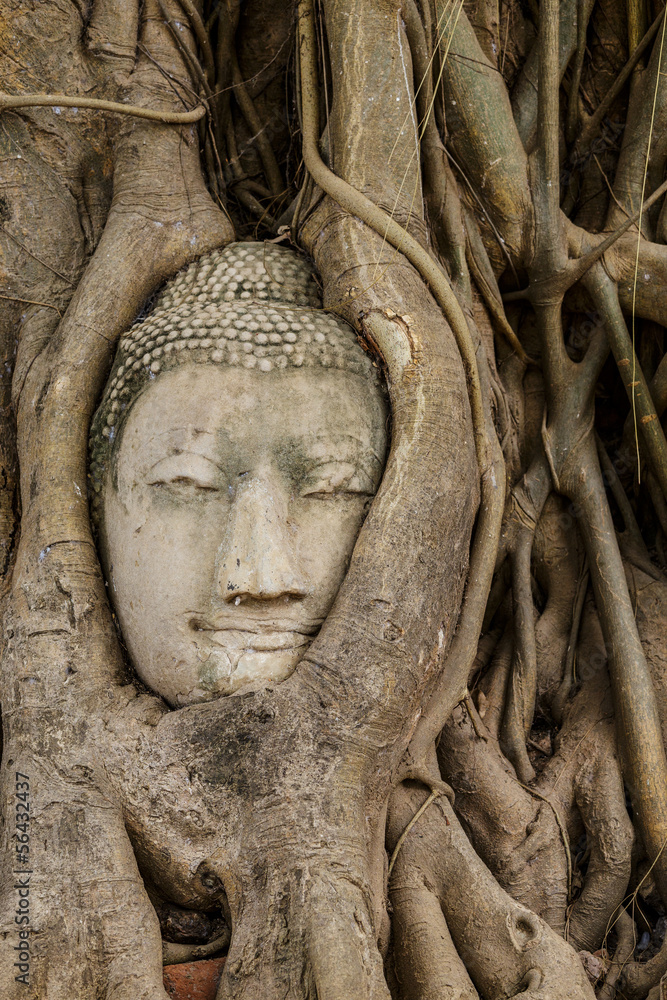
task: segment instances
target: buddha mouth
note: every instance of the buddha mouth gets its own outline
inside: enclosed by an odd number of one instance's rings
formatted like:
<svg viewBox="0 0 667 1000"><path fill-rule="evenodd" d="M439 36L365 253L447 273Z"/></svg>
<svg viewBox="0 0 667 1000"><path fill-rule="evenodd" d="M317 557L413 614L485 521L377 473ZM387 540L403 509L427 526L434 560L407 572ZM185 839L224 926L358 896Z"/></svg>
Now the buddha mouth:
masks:
<svg viewBox="0 0 667 1000"><path fill-rule="evenodd" d="M242 629L226 627L199 627L195 630L200 633L205 633L207 638L212 644L221 646L230 651L245 652L253 651L264 652L295 649L310 644L312 633L308 634L298 630L266 630Z"/></svg>
<svg viewBox="0 0 667 1000"><path fill-rule="evenodd" d="M321 624L312 620L306 624L274 619L269 622L247 621L230 623L228 619L222 621L196 617L189 621L197 661L198 687L201 693L195 700L205 699L231 694L250 685L254 686L278 683L290 676L310 645Z"/></svg>
<svg viewBox="0 0 667 1000"><path fill-rule="evenodd" d="M188 692L187 699L179 698L179 702L184 704L232 694L250 687L260 687L281 682L291 675L312 641L313 635L295 630L279 630L267 628L230 628L199 621L192 624L194 649L197 663L197 675L196 688Z"/></svg>
<svg viewBox="0 0 667 1000"><path fill-rule="evenodd" d="M290 649L309 644L313 637L320 629L323 620L315 620L307 623L273 619L267 623L245 620L241 626L237 619L233 624L229 621L219 622L211 621L204 618L190 618L189 628L198 633L204 633L212 643L236 649L253 649L257 651L268 651Z"/></svg>

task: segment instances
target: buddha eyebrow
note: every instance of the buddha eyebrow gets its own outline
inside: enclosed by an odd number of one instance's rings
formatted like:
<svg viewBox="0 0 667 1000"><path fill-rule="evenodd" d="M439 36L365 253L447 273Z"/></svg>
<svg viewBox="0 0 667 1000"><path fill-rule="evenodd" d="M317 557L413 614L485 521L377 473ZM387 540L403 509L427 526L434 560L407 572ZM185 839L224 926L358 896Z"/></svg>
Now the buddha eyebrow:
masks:
<svg viewBox="0 0 667 1000"><path fill-rule="evenodd" d="M150 435L146 442L144 447L148 448L155 445L164 446L164 438L171 436L177 436L178 442L171 447L177 447L180 451L184 451L191 444L193 438L198 441L204 437L215 437L214 432L198 428L193 428L192 425L169 427L166 430L156 431ZM180 436L185 432L187 436L184 438ZM182 446L178 443L182 440Z"/></svg>
<svg viewBox="0 0 667 1000"><path fill-rule="evenodd" d="M333 439L333 444L349 440L356 445L362 445L367 454L367 450L365 446L365 442L357 435L349 433L339 433L332 439L329 434L322 434L316 435L315 440L318 441L325 440L330 443ZM370 458L379 464L383 464L383 459L379 457L374 448L370 448L371 453ZM312 456L306 452L308 458L318 459L318 456Z"/></svg>
<svg viewBox="0 0 667 1000"><path fill-rule="evenodd" d="M191 451L186 448L184 449L178 449L167 455L165 455L156 460L147 470L147 474L149 474L154 470L156 466L175 457L179 457L182 455L190 455L194 457L203 459L216 467L221 472L225 471L215 460L200 452Z"/></svg>
<svg viewBox="0 0 667 1000"><path fill-rule="evenodd" d="M361 455L357 453L348 455L347 454L333 453L314 454L308 450L304 452L304 458L316 466L333 463L347 463L355 465L362 468L374 463L380 466L384 465L383 461L374 449L364 449L364 454ZM362 442L352 436L349 436L356 445Z"/></svg>
<svg viewBox="0 0 667 1000"><path fill-rule="evenodd" d="M158 440L168 435L180 432L185 431L198 437L203 435L214 436L214 432L198 428L193 429L191 425L184 425L186 426L171 427L165 430L153 434L149 440L149 443L153 441Z"/></svg>
<svg viewBox="0 0 667 1000"><path fill-rule="evenodd" d="M382 464L380 460L375 453L368 455L352 455L328 454L320 456L305 455L306 460L312 463L312 468L315 470L321 466L336 465L349 465L359 469L364 469L373 463Z"/></svg>

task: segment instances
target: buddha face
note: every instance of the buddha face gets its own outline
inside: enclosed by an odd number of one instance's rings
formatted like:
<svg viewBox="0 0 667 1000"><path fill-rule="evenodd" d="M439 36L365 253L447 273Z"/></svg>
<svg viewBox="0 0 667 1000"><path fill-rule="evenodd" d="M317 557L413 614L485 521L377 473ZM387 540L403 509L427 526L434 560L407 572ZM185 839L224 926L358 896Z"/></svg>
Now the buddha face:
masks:
<svg viewBox="0 0 667 1000"><path fill-rule="evenodd" d="M382 475L386 444L386 408L378 389L367 378L347 371L315 368L265 372L208 364L187 363L157 377L137 399L127 417L104 488L101 534L102 552L110 593L132 661L141 679L174 708L276 683L290 675L326 616L344 576L362 521Z"/></svg>

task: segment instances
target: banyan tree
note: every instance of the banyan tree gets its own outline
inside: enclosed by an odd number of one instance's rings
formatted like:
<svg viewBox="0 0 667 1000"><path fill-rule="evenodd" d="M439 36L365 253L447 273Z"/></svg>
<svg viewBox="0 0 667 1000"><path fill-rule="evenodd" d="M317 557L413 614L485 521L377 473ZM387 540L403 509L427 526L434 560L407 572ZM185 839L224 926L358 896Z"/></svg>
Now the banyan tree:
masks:
<svg viewBox="0 0 667 1000"><path fill-rule="evenodd" d="M662 421L667 404L667 20L654 0L0 0L0 410L1 799L0 995L8 1000L164 1000L163 966L226 954L218 1000L587 1000L662 1000L667 982L667 445Z"/></svg>

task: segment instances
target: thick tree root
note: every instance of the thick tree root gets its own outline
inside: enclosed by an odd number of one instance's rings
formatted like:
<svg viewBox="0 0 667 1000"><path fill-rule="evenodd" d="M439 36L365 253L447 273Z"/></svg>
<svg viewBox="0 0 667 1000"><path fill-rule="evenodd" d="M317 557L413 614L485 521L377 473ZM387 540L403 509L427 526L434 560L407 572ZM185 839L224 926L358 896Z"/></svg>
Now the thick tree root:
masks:
<svg viewBox="0 0 667 1000"><path fill-rule="evenodd" d="M392 925L395 973L401 989L401 997L411 1000L478 1000L479 996L457 951L446 923L437 895L426 885L415 879L415 884L409 884L404 874L402 884L391 890L391 899L394 912Z"/></svg>
<svg viewBox="0 0 667 1000"><path fill-rule="evenodd" d="M455 946L480 996L486 1000L499 1000L520 995L528 1000L592 1000L594 994L581 965L573 949L535 914L516 902L498 885L467 839L450 804L442 796L424 813L407 838L398 857L390 886L390 899L397 914L403 901L413 902L416 893L430 892L440 907ZM409 955L402 953L400 959L406 1000L421 996L448 998L451 993L410 993L408 984L413 981L404 971L409 961L418 969L424 960L432 962L433 953L449 951L440 922L427 920L420 934L412 936ZM424 790L414 784L400 786L392 796L388 825L389 843L397 838L426 797ZM438 914L433 905L427 912ZM461 991L461 997L475 996ZM410 911L404 919L410 922ZM465 981L459 979L459 990Z"/></svg>
<svg viewBox="0 0 667 1000"><path fill-rule="evenodd" d="M650 990L649 1000L655 1000L652 988L658 986L667 974L667 937L658 954L644 964L632 963L626 966L620 977L620 989L624 1000L644 1000ZM658 1000L662 999L658 991Z"/></svg>
<svg viewBox="0 0 667 1000"><path fill-rule="evenodd" d="M621 910L614 924L618 935L618 941L612 964L601 990L598 995L598 1000L613 1000L617 993L616 985L625 965L631 960L636 943L636 928L633 920L625 910Z"/></svg>
<svg viewBox="0 0 667 1000"><path fill-rule="evenodd" d="M441 768L457 794L456 809L469 830L474 846L501 885L517 900L540 915L578 949L596 950L626 893L630 876L634 831L626 810L623 784L617 754L612 708L601 631L592 605L587 606L582 623L582 638L578 647L579 690L573 700L567 703L555 753L531 788L521 786L490 732L486 741L477 737L466 713L459 709L443 732L438 751ZM565 922L568 893L565 841L575 845L585 831L590 853L583 889L568 911L567 928Z"/></svg>
<svg viewBox="0 0 667 1000"><path fill-rule="evenodd" d="M14 366L23 520L14 503L15 435L0 428L0 574L16 555L1 677L5 750L0 803L12 815L14 765L32 775L33 979L29 991L13 980L13 831L4 823L0 971L13 1000L163 1000L159 927L141 876L186 905L228 909L234 940L218 997L244 1000L388 1000L382 958L402 1000L592 1000L592 991L571 947L596 950L628 890L634 837L616 752L621 744L635 819L667 899L665 759L658 751L667 732L664 581L627 587L593 444L593 426L610 442L591 400L602 373L609 324L621 373L650 445L653 505L665 532L666 445L644 340L634 349L618 307L667 325L667 208L646 212L663 189L664 141L651 159L643 217L635 211L643 181L653 83L663 74L656 45L647 75L631 56L637 71L614 192L619 202L589 233L565 219L559 201L559 84L576 50L568 85L567 145L590 150L603 117L617 114L605 97L587 125L576 122L581 100L601 91L582 71L590 0L539 0L539 45L518 63L513 116L496 47L480 37L480 23L495 33L494 0L471 0L466 11L441 0L325 0L317 5L273 0L101 0L69 5L49 0L36 5L4 4L9 47L21 33L35 87L9 62L0 97L6 196L0 204L10 322L0 329L0 356ZM334 610L294 676L274 691L172 713L127 681L90 532L84 483L87 426L117 338L165 277L235 234L219 207L226 183L265 226L279 226L283 194L293 205L295 239L313 256L323 281L325 306L344 316L383 358L392 401L392 454ZM490 614L496 653L478 692L480 719L467 689L497 551L506 479L492 418L492 403L513 490L499 561L512 567L511 587L499 572ZM566 355L562 297L575 281L595 298L597 331L581 364ZM391 948L383 849L387 798L399 775L423 776L441 793L435 738L462 697L438 747L441 770L457 791L456 811L413 782L395 790L389 819ZM310 176L295 199L296 115L282 104L285 76L270 76L287 61L298 28L303 159ZM631 1000L653 1000L667 970L667 944L651 962L623 969L620 992ZM539 334L526 355L533 317L504 314L500 294L528 269ZM477 337L474 276L504 341L496 380L493 334ZM585 599L591 574L614 680L615 709L609 697L604 643ZM582 891L572 898L572 846L585 837L587 862ZM616 963L600 995L605 1000L633 941L623 916ZM507 36L526 34L527 18L508 0ZM460 616L480 471L482 503ZM534 710L561 729L535 744ZM614 497L628 529L636 517L616 478ZM204 114L196 92L210 112L209 134L182 126ZM457 175L474 201L463 227ZM650 576L649 535L632 539ZM665 90L660 88L655 132L665 135ZM192 956L189 946L167 945L166 958ZM204 147L210 196L200 169L198 139ZM9 406L9 378L0 388L0 407Z"/></svg>
<svg viewBox="0 0 667 1000"><path fill-rule="evenodd" d="M511 766L503 756L496 741L489 735L486 742L476 737L469 715L459 708L443 731L438 750L439 762L444 775L456 792L456 811L468 830L476 851L505 891L521 904L537 913L560 934L564 933L567 901L567 866L561 838L553 809L519 784Z"/></svg>

